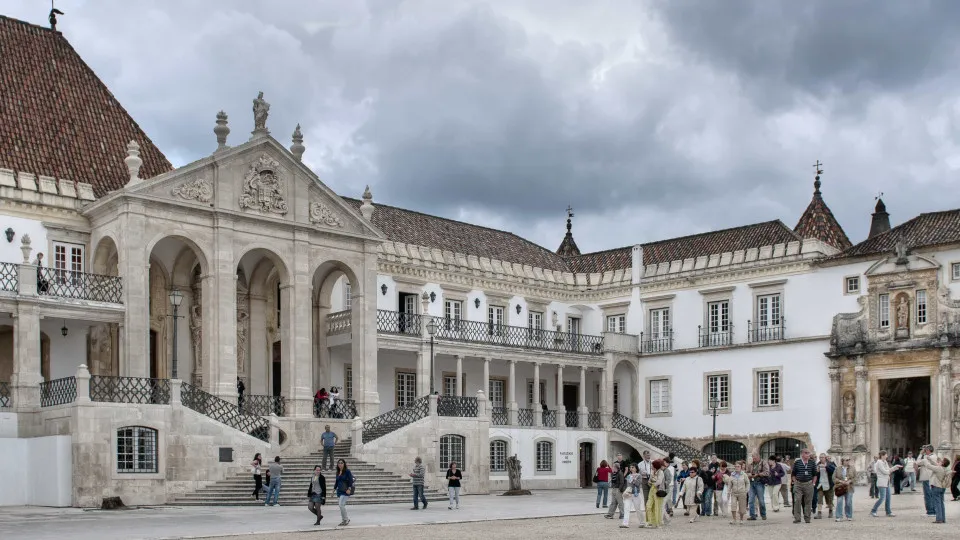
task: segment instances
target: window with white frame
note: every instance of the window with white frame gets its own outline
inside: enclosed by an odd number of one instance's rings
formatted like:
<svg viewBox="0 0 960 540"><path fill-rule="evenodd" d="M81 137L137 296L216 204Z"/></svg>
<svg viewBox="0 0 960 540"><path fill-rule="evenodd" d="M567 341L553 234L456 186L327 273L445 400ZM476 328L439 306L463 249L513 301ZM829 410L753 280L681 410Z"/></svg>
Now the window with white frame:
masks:
<svg viewBox="0 0 960 540"><path fill-rule="evenodd" d="M568 333L575 335L581 335L581 326L582 320L577 317L567 316L567 329Z"/></svg>
<svg viewBox="0 0 960 540"><path fill-rule="evenodd" d="M348 310L352 309L352 287L350 281L345 281L344 284L344 303L343 301L344 310Z"/></svg>
<svg viewBox="0 0 960 540"><path fill-rule="evenodd" d="M649 381L649 388L650 410L650 414L664 414L670 412L670 383L669 379L654 379Z"/></svg>
<svg viewBox="0 0 960 540"><path fill-rule="evenodd" d="M757 371L757 407L779 407L781 403L780 397L781 383L781 374L780 370Z"/></svg>
<svg viewBox="0 0 960 540"><path fill-rule="evenodd" d="M554 467L553 443L549 441L538 441L536 444L536 451L535 468L536 472L552 472Z"/></svg>
<svg viewBox="0 0 960 540"><path fill-rule="evenodd" d="M730 319L729 300L708 302L708 330L710 334L724 334L729 332L730 328Z"/></svg>
<svg viewBox="0 0 960 540"><path fill-rule="evenodd" d="M448 469L451 463L456 463L461 470L465 462L465 437L458 435L445 435L440 438L440 445L439 452L441 469Z"/></svg>
<svg viewBox="0 0 960 540"><path fill-rule="evenodd" d="M444 375L443 378L442 391L442 395L447 396L456 396L456 387L457 379L455 375Z"/></svg>
<svg viewBox="0 0 960 540"><path fill-rule="evenodd" d="M617 333L621 334L625 333L625 320L626 318L624 314L618 315L607 316L607 332L612 333Z"/></svg>
<svg viewBox="0 0 960 540"><path fill-rule="evenodd" d="M916 320L919 325L927 322L927 298L925 290L918 290L916 293Z"/></svg>
<svg viewBox="0 0 960 540"><path fill-rule="evenodd" d="M951 266L951 274L952 280L960 280L960 263L952 263Z"/></svg>
<svg viewBox="0 0 960 540"><path fill-rule="evenodd" d="M614 381L613 388L613 413L619 413L619 383Z"/></svg>
<svg viewBox="0 0 960 540"><path fill-rule="evenodd" d="M656 340L663 339L669 336L668 335L670 326L670 312L669 308L661 308L650 310L650 331L651 339Z"/></svg>
<svg viewBox="0 0 960 540"><path fill-rule="evenodd" d="M757 319L758 327L779 327L781 323L781 296L778 292L777 294L761 295L757 297Z"/></svg>
<svg viewBox="0 0 960 540"><path fill-rule="evenodd" d="M344 389L345 399L353 399L353 390L352 365L345 365L344 370Z"/></svg>
<svg viewBox="0 0 960 540"><path fill-rule="evenodd" d="M528 311L528 326L530 338L538 340L542 339L543 321L543 313L536 311Z"/></svg>
<svg viewBox="0 0 960 540"><path fill-rule="evenodd" d="M707 393L708 405L716 399L718 404L718 410L722 410L729 409L730 405L730 383L728 374L707 375Z"/></svg>
<svg viewBox="0 0 960 540"><path fill-rule="evenodd" d="M850 276L845 278L845 286L844 290L846 294L859 294L860 290L860 276Z"/></svg>
<svg viewBox="0 0 960 540"><path fill-rule="evenodd" d="M534 395L533 391L534 389L532 380L527 381L527 403L529 408L535 409L541 405L534 402ZM539 386L540 398L542 401L546 401L545 381L540 381Z"/></svg>
<svg viewBox="0 0 960 540"><path fill-rule="evenodd" d="M445 319L444 323L447 330L459 330L461 319L462 321L463 306L463 302L459 300L444 300L444 315Z"/></svg>
<svg viewBox="0 0 960 540"><path fill-rule="evenodd" d="M122 473L158 473L158 443L157 430L141 426L122 427L117 430L117 446L116 450L117 472Z"/></svg>
<svg viewBox="0 0 960 540"><path fill-rule="evenodd" d="M504 316L505 308L501 306L490 305L488 308L488 333L492 336L499 336L503 335Z"/></svg>
<svg viewBox="0 0 960 540"><path fill-rule="evenodd" d="M507 442L503 440L492 440L490 443L490 472L505 472L506 470Z"/></svg>
<svg viewBox="0 0 960 540"><path fill-rule="evenodd" d="M878 308L879 314L878 320L880 328L890 328L890 300L888 294L881 294L878 298L879 304Z"/></svg>
<svg viewBox="0 0 960 540"><path fill-rule="evenodd" d="M53 261L55 269L66 272L73 273L82 273L84 270L84 245L55 242L53 243L54 253Z"/></svg>
<svg viewBox="0 0 960 540"><path fill-rule="evenodd" d="M396 384L395 388L396 396L396 406L397 408L410 406L416 399L416 374L413 372L398 371L396 374Z"/></svg>
<svg viewBox="0 0 960 540"><path fill-rule="evenodd" d="M505 381L501 379L489 379L489 400L491 404L491 407L497 408L501 408L505 407L504 396Z"/></svg>

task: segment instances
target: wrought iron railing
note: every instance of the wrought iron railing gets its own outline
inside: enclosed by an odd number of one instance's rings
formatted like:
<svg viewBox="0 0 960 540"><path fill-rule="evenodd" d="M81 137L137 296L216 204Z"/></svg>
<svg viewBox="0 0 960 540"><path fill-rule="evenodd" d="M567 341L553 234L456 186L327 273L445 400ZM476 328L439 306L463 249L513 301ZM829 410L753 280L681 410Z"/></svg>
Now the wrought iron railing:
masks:
<svg viewBox="0 0 960 540"><path fill-rule="evenodd" d="M72 403L76 400L77 392L76 378L72 376L63 378L46 381L40 383L41 407L61 405Z"/></svg>
<svg viewBox="0 0 960 540"><path fill-rule="evenodd" d="M648 334L641 333L640 337L641 349L641 353L653 353L668 352L673 350L673 330L664 332Z"/></svg>
<svg viewBox="0 0 960 540"><path fill-rule="evenodd" d="M702 326L698 326L699 343L699 347L714 347L729 346L733 344L733 329L732 325L728 325L726 330L716 331L704 330Z"/></svg>
<svg viewBox="0 0 960 540"><path fill-rule="evenodd" d="M326 319L327 323L327 335L335 335L349 333L351 329L352 317L352 310L346 310L328 314Z"/></svg>
<svg viewBox="0 0 960 540"><path fill-rule="evenodd" d="M518 409L518 425L525 427L532 427L534 424L533 409Z"/></svg>
<svg viewBox="0 0 960 540"><path fill-rule="evenodd" d="M592 411L588 413L588 429L600 429L602 425L601 413Z"/></svg>
<svg viewBox="0 0 960 540"><path fill-rule="evenodd" d="M547 427L556 428L556 411L550 410L542 411L542 426Z"/></svg>
<svg viewBox="0 0 960 540"><path fill-rule="evenodd" d="M503 426L508 425L509 419L507 409L504 407L493 407L491 417L491 424L498 426Z"/></svg>
<svg viewBox="0 0 960 540"><path fill-rule="evenodd" d="M764 324L755 324L748 320L748 335L750 342L760 342L785 340L785 318L781 317L778 325Z"/></svg>
<svg viewBox="0 0 960 540"><path fill-rule="evenodd" d="M0 290L6 291L19 292L19 265L7 262L2 262L0 265Z"/></svg>
<svg viewBox="0 0 960 540"><path fill-rule="evenodd" d="M565 423L566 427L571 428L575 428L579 427L580 423L580 415L578 411L574 410L566 410L565 413Z"/></svg>
<svg viewBox="0 0 960 540"><path fill-rule="evenodd" d="M182 383L181 401L184 406L216 421L265 441L269 441L269 422L262 417L249 414L244 414L238 406L206 392L188 383Z"/></svg>
<svg viewBox="0 0 960 540"><path fill-rule="evenodd" d="M0 408L5 408L12 407L12 394L11 390L10 383L6 381L0 381Z"/></svg>
<svg viewBox="0 0 960 540"><path fill-rule="evenodd" d="M419 314L382 310L378 310L377 315L377 331L384 333L411 335L420 335L422 326L422 318Z"/></svg>
<svg viewBox="0 0 960 540"><path fill-rule="evenodd" d="M238 397L238 404L241 410L245 414L260 416L268 416L272 414L279 416L285 416L286 399L282 396L260 395L244 395Z"/></svg>
<svg viewBox="0 0 960 540"><path fill-rule="evenodd" d="M587 335L575 333L569 333L476 321L438 319L436 339L462 342L490 344L529 349L569 352L598 355L603 353L603 336Z"/></svg>
<svg viewBox="0 0 960 540"><path fill-rule="evenodd" d="M478 413L478 402L476 397L460 396L440 396L438 399L438 405L437 407L439 416L454 417L477 417Z"/></svg>
<svg viewBox="0 0 960 540"><path fill-rule="evenodd" d="M615 412L612 419L613 428L618 429L634 437L639 440L656 448L665 453L673 452L679 457L686 460L697 459L703 459L707 456L698 449L685 444L660 432L641 424L630 418Z"/></svg>
<svg viewBox="0 0 960 540"><path fill-rule="evenodd" d="M315 418L353 419L358 416L355 400L349 399L335 399L332 406L329 399L320 400L314 399L314 403L313 410Z"/></svg>
<svg viewBox="0 0 960 540"><path fill-rule="evenodd" d="M394 409L364 422L363 427L363 443L368 443L425 417L429 415L429 397L425 396L418 399L408 406Z"/></svg>
<svg viewBox="0 0 960 540"><path fill-rule="evenodd" d="M37 286L39 295L79 299L118 304L122 304L122 281L120 277L85 273L52 268L38 267L38 281Z"/></svg>
<svg viewBox="0 0 960 540"><path fill-rule="evenodd" d="M165 379L108 376L92 375L89 382L90 396L91 401L117 403L156 404L170 404L170 385L169 380Z"/></svg>

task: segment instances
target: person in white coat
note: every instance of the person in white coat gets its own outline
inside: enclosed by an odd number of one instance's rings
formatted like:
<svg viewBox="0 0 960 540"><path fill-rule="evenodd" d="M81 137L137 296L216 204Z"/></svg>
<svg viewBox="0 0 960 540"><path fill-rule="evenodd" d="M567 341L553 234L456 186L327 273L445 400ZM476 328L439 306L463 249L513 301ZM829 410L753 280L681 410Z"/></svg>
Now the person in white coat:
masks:
<svg viewBox="0 0 960 540"><path fill-rule="evenodd" d="M874 469L877 476L877 484L878 498L870 514L874 517L878 517L877 512L881 504L885 504L886 517L894 517L890 504L890 482L892 473L903 467L899 465L891 467L886 461L887 451L880 451L878 460L874 463Z"/></svg>

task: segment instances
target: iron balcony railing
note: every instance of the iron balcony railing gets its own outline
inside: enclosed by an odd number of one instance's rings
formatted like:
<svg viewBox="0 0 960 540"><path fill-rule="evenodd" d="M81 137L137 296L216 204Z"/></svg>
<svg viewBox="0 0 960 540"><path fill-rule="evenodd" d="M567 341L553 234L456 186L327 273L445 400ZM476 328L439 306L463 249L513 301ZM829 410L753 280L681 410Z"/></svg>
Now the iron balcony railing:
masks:
<svg viewBox="0 0 960 540"><path fill-rule="evenodd" d="M6 381L0 381L0 408L7 408L12 407L12 393L10 383Z"/></svg>
<svg viewBox="0 0 960 540"><path fill-rule="evenodd" d="M612 419L613 428L618 429L634 437L639 440L656 448L665 453L673 452L676 456L686 460L703 459L707 456L701 451L681 442L619 413L614 413Z"/></svg>
<svg viewBox="0 0 960 540"><path fill-rule="evenodd" d="M120 277L85 273L52 268L37 267L38 278L37 289L38 295L86 300L118 304L122 304L122 281Z"/></svg>
<svg viewBox="0 0 960 540"><path fill-rule="evenodd" d="M429 412L429 396L424 396L416 400L408 406L397 408L363 422L363 443L365 444L428 416Z"/></svg>
<svg viewBox="0 0 960 540"><path fill-rule="evenodd" d="M0 291L4 291L19 292L19 276L20 266L16 264L7 262L2 262L0 265Z"/></svg>
<svg viewBox="0 0 960 540"><path fill-rule="evenodd" d="M722 327L718 330L704 330L702 326L698 326L699 343L699 347L714 347L729 346L733 344L733 329L732 325L727 325L726 327Z"/></svg>
<svg viewBox="0 0 960 540"><path fill-rule="evenodd" d="M667 330L669 331L647 334L641 333L640 337L641 347L641 353L653 353L668 352L673 350L674 341L673 330Z"/></svg>
<svg viewBox="0 0 960 540"><path fill-rule="evenodd" d="M328 399L320 400L314 399L314 405L313 410L315 418L352 419L358 417L355 399L336 399L332 405Z"/></svg>
<svg viewBox="0 0 960 540"><path fill-rule="evenodd" d="M556 428L556 411L550 410L542 411L542 426L547 427Z"/></svg>
<svg viewBox="0 0 960 540"><path fill-rule="evenodd" d="M600 429L602 424L601 414L598 412L588 412L588 429Z"/></svg>
<svg viewBox="0 0 960 540"><path fill-rule="evenodd" d="M566 427L571 428L575 428L579 427L580 421L580 416L578 411L572 410L566 410L565 413L565 423Z"/></svg>
<svg viewBox="0 0 960 540"><path fill-rule="evenodd" d="M285 416L286 399L282 396L260 395L249 395L245 394L238 397L238 404L241 410L245 414L259 416L269 416L272 414L279 416Z"/></svg>
<svg viewBox="0 0 960 540"><path fill-rule="evenodd" d="M750 342L763 342L785 340L785 318L781 317L777 324L760 323L759 324L748 321L748 335Z"/></svg>
<svg viewBox="0 0 960 540"><path fill-rule="evenodd" d="M238 406L206 392L188 383L182 383L181 398L182 405L216 421L265 441L269 441L269 422L262 417L244 413Z"/></svg>
<svg viewBox="0 0 960 540"><path fill-rule="evenodd" d="M161 404L165 405L170 403L170 384L168 379L159 379L92 375L89 382L90 396L91 401L98 402L148 404Z"/></svg>
<svg viewBox="0 0 960 540"><path fill-rule="evenodd" d="M508 425L508 413L506 407L493 407L491 417L491 424L498 426L504 426Z"/></svg>
<svg viewBox="0 0 960 540"><path fill-rule="evenodd" d="M327 321L327 334L332 335L345 334L351 332L352 314L352 310L346 310L328 314L326 319Z"/></svg>
<svg viewBox="0 0 960 540"><path fill-rule="evenodd" d="M384 333L408 335L421 335L422 323L422 318L419 314L382 310L378 310L377 315L377 331Z"/></svg>
<svg viewBox="0 0 960 540"><path fill-rule="evenodd" d="M61 405L72 403L76 400L77 392L76 378L72 376L53 380L41 382L40 386L41 402L41 407Z"/></svg>
<svg viewBox="0 0 960 540"><path fill-rule="evenodd" d="M439 416L454 417L477 417L478 413L478 402L476 397L458 396L439 396L437 408Z"/></svg>
<svg viewBox="0 0 960 540"><path fill-rule="evenodd" d="M477 321L440 318L437 325L436 339L443 340L500 345L509 347L599 355L603 353L603 336L588 335L576 333L570 333Z"/></svg>
<svg viewBox="0 0 960 540"><path fill-rule="evenodd" d="M532 427L534 423L533 413L533 409L518 409L518 426L525 427Z"/></svg>

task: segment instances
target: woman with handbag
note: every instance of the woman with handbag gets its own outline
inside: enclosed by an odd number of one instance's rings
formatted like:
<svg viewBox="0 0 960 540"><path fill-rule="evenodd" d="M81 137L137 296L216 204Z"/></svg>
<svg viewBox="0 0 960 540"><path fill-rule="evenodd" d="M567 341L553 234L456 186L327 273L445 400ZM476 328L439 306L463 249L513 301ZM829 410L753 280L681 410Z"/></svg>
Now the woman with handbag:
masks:
<svg viewBox="0 0 960 540"><path fill-rule="evenodd" d="M321 474L322 466L315 466L313 477L309 485L307 494L308 500L308 510L317 517L314 525L318 526L323 518L321 507L326 501L326 488L325 477Z"/></svg>
<svg viewBox="0 0 960 540"><path fill-rule="evenodd" d="M724 476L724 483L730 490L730 507L732 519L730 523L735 524L743 525L747 512L747 503L749 488L749 478L743 471L745 463L742 459L741 461L736 462L734 472L728 476ZM739 523L737 520L738 513L740 518Z"/></svg>
<svg viewBox="0 0 960 540"><path fill-rule="evenodd" d="M664 524L663 515L666 498L668 494L666 489L664 472L665 464L663 460L659 459L652 461L652 470L649 482L650 486L646 504L646 517L650 528L658 528Z"/></svg>
<svg viewBox="0 0 960 540"><path fill-rule="evenodd" d="M350 496L354 495L355 485L355 480L344 459L338 459L336 466L336 476L334 489L337 495L342 521L338 526L344 526L349 525L350 521L346 509L346 505Z"/></svg>
<svg viewBox="0 0 960 540"><path fill-rule="evenodd" d="M844 457L841 461L841 466L835 469L833 474L834 492L836 500L835 517L837 522L843 521L845 513L846 521L852 521L854 484L856 476L856 471L850 464L849 458Z"/></svg>
<svg viewBox="0 0 960 540"><path fill-rule="evenodd" d="M699 516L699 508L702 503L701 499L703 495L704 487L704 481L697 473L697 469L691 465L690 470L690 475L684 483L680 491L679 498L683 500L685 510L683 515L690 515L690 511L693 510L693 516L690 520L690 524L696 522Z"/></svg>
<svg viewBox="0 0 960 540"><path fill-rule="evenodd" d="M602 500L603 508L608 508L608 496L610 485L610 475L612 471L606 460L602 460L599 467L597 469L594 477L594 481L597 487L597 492L596 507L600 509L601 499L602 494Z"/></svg>
<svg viewBox="0 0 960 540"><path fill-rule="evenodd" d="M254 482L255 483L252 495L254 496L255 500L259 500L259 495L263 488L262 475L262 469L261 471L262 462L261 453L256 453L251 465L251 470Z"/></svg>
<svg viewBox="0 0 960 540"><path fill-rule="evenodd" d="M630 519L631 512L636 509L636 496L638 492L638 486L640 482L640 475L636 464L631 464L627 472L625 489L622 494L623 504L623 519L620 528L628 528Z"/></svg>

